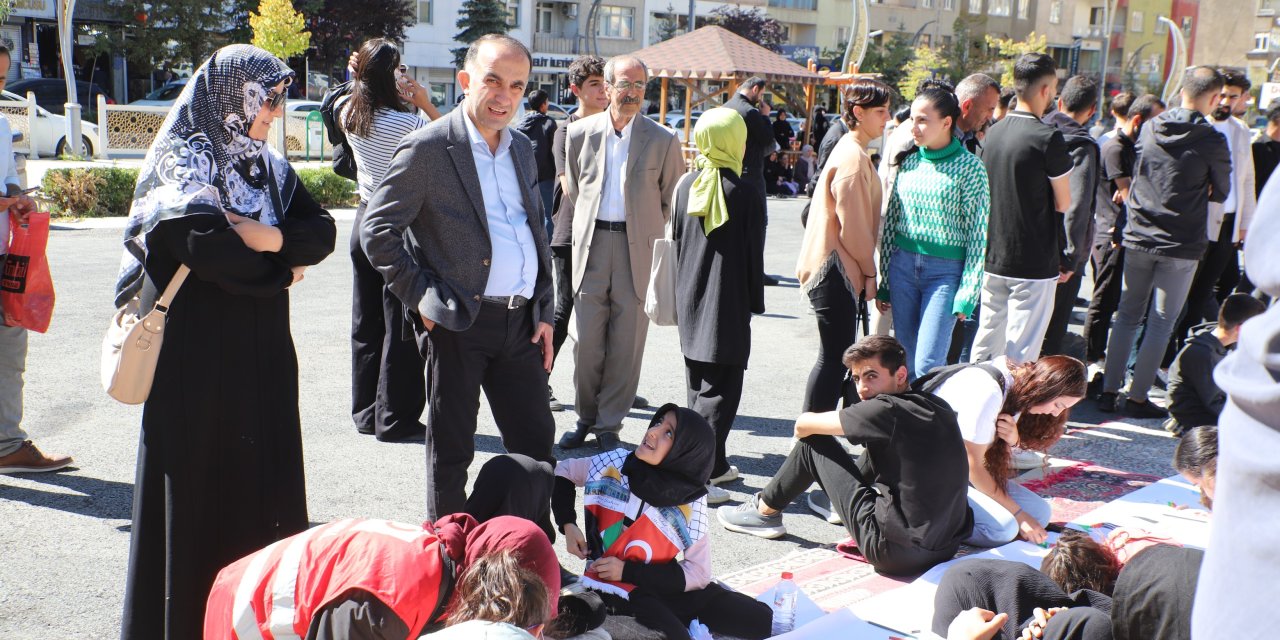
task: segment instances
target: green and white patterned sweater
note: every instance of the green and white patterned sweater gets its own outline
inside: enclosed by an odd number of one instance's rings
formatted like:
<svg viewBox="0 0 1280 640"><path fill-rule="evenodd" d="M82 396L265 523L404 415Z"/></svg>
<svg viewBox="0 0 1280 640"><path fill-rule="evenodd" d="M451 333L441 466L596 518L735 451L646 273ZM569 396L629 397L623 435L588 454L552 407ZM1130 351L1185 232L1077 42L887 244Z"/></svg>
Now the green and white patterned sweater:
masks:
<svg viewBox="0 0 1280 640"><path fill-rule="evenodd" d="M950 145L938 150L923 148L905 158L898 170L888 201L879 251L881 276L877 299L889 302L888 263L893 250L898 248L924 255L964 261L960 286L954 300L952 312L971 316L978 302L985 257L990 201L988 177L983 162L965 149L954 137Z"/></svg>

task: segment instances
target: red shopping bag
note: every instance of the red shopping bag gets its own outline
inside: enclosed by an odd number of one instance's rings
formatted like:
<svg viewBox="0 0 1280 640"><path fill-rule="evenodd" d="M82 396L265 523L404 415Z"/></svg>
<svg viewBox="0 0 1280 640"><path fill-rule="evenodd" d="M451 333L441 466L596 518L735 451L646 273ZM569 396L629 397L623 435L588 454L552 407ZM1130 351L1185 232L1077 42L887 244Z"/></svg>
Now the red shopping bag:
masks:
<svg viewBox="0 0 1280 640"><path fill-rule="evenodd" d="M46 250L50 220L49 213L30 213L27 225L18 224L16 216L7 216L10 221L10 228L5 230L11 234L8 253L5 257L0 275L0 307L3 311L4 324L43 333L48 329L54 308L55 294L46 256Z"/></svg>

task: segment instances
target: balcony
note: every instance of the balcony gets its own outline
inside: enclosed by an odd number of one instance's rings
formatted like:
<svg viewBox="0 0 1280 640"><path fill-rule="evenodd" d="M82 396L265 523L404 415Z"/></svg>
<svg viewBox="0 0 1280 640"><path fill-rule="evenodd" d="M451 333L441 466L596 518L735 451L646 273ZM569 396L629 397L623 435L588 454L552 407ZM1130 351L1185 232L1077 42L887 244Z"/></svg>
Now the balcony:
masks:
<svg viewBox="0 0 1280 640"><path fill-rule="evenodd" d="M564 37L554 34L534 33L533 52L537 54L575 55L574 44L579 38ZM606 57L630 53L641 48L640 44L633 39L623 39L599 37L597 41L599 55ZM589 46L587 39L583 36L579 45L579 53L586 52Z"/></svg>

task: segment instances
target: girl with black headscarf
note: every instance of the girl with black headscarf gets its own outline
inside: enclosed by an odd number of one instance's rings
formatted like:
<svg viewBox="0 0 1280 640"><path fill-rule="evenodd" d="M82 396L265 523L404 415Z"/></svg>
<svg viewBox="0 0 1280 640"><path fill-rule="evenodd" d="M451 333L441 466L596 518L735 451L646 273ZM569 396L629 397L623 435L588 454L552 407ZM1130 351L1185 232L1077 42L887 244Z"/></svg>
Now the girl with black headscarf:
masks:
<svg viewBox="0 0 1280 640"><path fill-rule="evenodd" d="M663 634L670 640L688 640L688 623L696 617L714 633L749 639L768 637L772 614L769 606L712 583L705 496L715 454L716 436L707 422L695 412L669 403L658 410L635 453L620 448L590 457L561 461L556 469L556 484L552 498L553 515L571 554L588 561L582 584L601 593L614 614L633 615L638 623ZM575 509L576 487L584 487L585 531L577 526Z"/></svg>
<svg viewBox="0 0 1280 640"><path fill-rule="evenodd" d="M298 401L298 364L290 332L288 287L334 249L335 227L332 218L307 193L284 157L264 144L271 120L282 116L283 95L294 74L283 62L257 47L234 45L218 50L192 77L170 111L140 173L124 237L125 250L116 289L115 305L136 304L146 310L182 264L192 271L173 301L153 387L144 406L135 485L132 534L121 635L123 639L200 638L206 598L219 569L239 557L308 527Z"/></svg>

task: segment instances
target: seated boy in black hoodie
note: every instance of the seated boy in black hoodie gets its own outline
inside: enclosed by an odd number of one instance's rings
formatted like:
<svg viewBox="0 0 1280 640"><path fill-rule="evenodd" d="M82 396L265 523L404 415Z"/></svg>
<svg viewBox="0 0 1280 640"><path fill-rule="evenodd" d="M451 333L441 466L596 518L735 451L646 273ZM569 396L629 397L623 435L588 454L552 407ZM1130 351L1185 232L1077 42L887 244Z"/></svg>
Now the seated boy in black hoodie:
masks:
<svg viewBox="0 0 1280 640"><path fill-rule="evenodd" d="M1217 425L1218 417L1226 403L1226 394L1218 387L1213 378L1214 369L1238 340L1240 326L1249 319L1264 312L1266 308L1260 300L1244 294L1232 294L1222 303L1217 324L1198 332L1177 355L1169 371L1168 393L1170 418L1166 423L1166 429L1178 435L1190 428L1198 426Z"/></svg>

